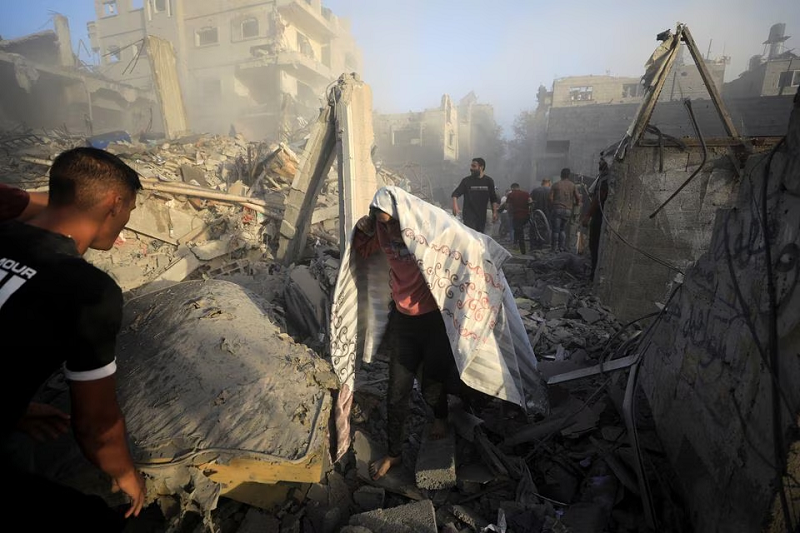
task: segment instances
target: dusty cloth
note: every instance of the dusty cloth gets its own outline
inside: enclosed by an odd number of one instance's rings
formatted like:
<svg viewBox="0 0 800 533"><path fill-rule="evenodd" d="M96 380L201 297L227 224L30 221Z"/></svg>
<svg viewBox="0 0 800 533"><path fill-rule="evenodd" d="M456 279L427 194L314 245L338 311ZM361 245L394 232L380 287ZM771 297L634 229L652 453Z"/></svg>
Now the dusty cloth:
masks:
<svg viewBox="0 0 800 533"><path fill-rule="evenodd" d="M384 187L376 193L371 205L399 220L404 243L416 259L442 314L460 378L468 386L481 392L519 405L531 413L545 413L548 409L546 386L538 371L535 357L511 291L501 269L511 254L492 239L463 225L441 209L431 205L396 187ZM389 267L385 254L373 254L365 259L353 251L352 243L355 231L351 231L343 256L333 300L331 319L330 349L332 364L341 386L335 405L337 440L335 460L340 459L350 446L350 418L356 372L361 363L371 361L386 329L389 312Z"/></svg>

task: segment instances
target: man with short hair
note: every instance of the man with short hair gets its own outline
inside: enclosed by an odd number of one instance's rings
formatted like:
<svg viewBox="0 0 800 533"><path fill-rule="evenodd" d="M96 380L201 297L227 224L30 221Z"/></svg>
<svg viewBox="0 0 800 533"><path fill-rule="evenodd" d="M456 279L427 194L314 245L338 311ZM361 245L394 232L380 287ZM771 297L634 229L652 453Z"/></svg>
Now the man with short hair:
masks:
<svg viewBox="0 0 800 533"><path fill-rule="evenodd" d="M75 148L58 155L50 169L48 206L26 223L11 221L0 224L0 335L3 339L4 371L15 387L5 387L0 394L4 408L0 420L0 443L5 443L15 429L36 436L59 436L70 423L83 455L111 478L113 490L122 490L132 501L125 514L109 508L100 497L86 494L34 474L6 459L15 485L5 503L22 514L30 530L122 531L125 518L140 513L146 496L144 479L135 467L127 443L125 421L117 401L115 386L115 345L122 318L122 292L112 278L81 258L88 249L109 250L135 208L137 191L142 188L136 172L113 154L94 148ZM38 388L62 366L70 391L71 416L67 416L51 406L32 402ZM41 501L47 502L47 512L42 512Z"/></svg>
<svg viewBox="0 0 800 533"><path fill-rule="evenodd" d="M520 253L524 255L526 254L524 227L528 222L530 217L530 207L531 199L529 193L520 189L518 182L511 185L511 192L507 195L506 200L511 219L514 237L519 248Z"/></svg>
<svg viewBox="0 0 800 533"><path fill-rule="evenodd" d="M534 189L530 192L531 200L531 212L538 210L544 214L549 224L551 224L551 207L549 197L551 185L551 180L545 177L541 182L541 186ZM539 249L548 244L545 240L541 239L537 233L535 225L531 223L529 235L530 245L532 249ZM539 228L540 231L544 231L544 228Z"/></svg>
<svg viewBox="0 0 800 533"><path fill-rule="evenodd" d="M571 172L569 168L563 168L560 174L561 180L552 186L549 194L549 198L552 209L552 221L553 225L552 229L551 244L553 251L566 251L569 246L569 241L568 237L573 208L582 204L581 199L576 185L571 179Z"/></svg>
<svg viewBox="0 0 800 533"><path fill-rule="evenodd" d="M464 177L452 194L453 214L457 217L461 211L463 215L462 220L465 225L478 232L485 233L487 207L490 203L493 212L492 221L497 223L499 205L494 182L492 178L485 174L486 162L481 158L475 158L471 161L470 170L470 176ZM463 195L463 210L459 211L458 200Z"/></svg>

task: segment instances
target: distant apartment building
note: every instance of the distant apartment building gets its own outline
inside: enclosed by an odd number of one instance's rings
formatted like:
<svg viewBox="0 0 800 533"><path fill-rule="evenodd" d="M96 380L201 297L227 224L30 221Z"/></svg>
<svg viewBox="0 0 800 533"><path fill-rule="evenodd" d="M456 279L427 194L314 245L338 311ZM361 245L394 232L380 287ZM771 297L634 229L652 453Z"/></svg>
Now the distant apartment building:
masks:
<svg viewBox="0 0 800 533"><path fill-rule="evenodd" d="M769 37L763 44L769 48L766 54L755 55L750 58L748 70L740 74L738 78L726 84L724 91L725 97L735 98L767 96L794 95L800 86L800 56L784 49L784 42L790 37L785 35L785 24L779 23L771 27Z"/></svg>
<svg viewBox="0 0 800 533"><path fill-rule="evenodd" d="M379 163L403 174L419 188L421 194L426 195L441 203L445 203L460 179L468 174L469 161L474 157L485 157L488 166L499 162L498 135L493 106L479 102L472 91L455 105L449 95L443 95L439 107L427 109L423 111L391 114L375 113L373 121L375 133L376 159Z"/></svg>
<svg viewBox="0 0 800 533"><path fill-rule="evenodd" d="M146 36L153 35L170 41L175 51L178 72L191 130L198 132L227 133L233 129L251 139L288 140L316 116L322 104L326 87L344 72L361 71L362 59L346 20L337 17L317 0L95 0L96 21L90 22L88 28L92 49L101 56L100 69L106 77L151 90L154 84L143 41Z"/></svg>
<svg viewBox="0 0 800 533"><path fill-rule="evenodd" d="M553 81L552 90L540 89L535 123L530 125L531 151L533 155L532 168L536 183L545 177L556 178L562 168L569 167L578 175L595 176L600 151L622 138L643 99L644 90L639 77L619 77L607 75L587 75L560 78ZM685 51L679 57L665 81L656 108L655 123L666 109L676 109L682 114L681 105L676 102L689 98L694 101L711 102L709 93L703 82L697 67L692 61L686 62L683 58L689 54ZM728 57L717 59L706 59L705 64L718 90L722 90Z"/></svg>

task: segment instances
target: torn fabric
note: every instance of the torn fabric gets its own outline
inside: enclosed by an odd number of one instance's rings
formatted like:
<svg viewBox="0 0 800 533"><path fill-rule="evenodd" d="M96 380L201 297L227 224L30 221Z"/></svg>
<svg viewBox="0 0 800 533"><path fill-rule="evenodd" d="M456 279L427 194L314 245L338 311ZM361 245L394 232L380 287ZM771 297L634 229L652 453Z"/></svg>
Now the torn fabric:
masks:
<svg viewBox="0 0 800 533"><path fill-rule="evenodd" d="M511 254L492 239L465 226L444 211L396 187L383 187L376 193L371 205L391 215L399 221L404 242L416 259L442 314L460 377L465 384L481 392L519 405L530 413L546 413L548 409L546 385L538 371L535 357L510 288L501 269ZM331 322L330 348L332 364L341 386L335 407L337 439L335 461L342 457L350 445L350 418L355 382L355 373L362 362L371 362L388 324L390 297L388 260L380 250L364 259L352 248L353 234L352 229L345 248L334 294Z"/></svg>

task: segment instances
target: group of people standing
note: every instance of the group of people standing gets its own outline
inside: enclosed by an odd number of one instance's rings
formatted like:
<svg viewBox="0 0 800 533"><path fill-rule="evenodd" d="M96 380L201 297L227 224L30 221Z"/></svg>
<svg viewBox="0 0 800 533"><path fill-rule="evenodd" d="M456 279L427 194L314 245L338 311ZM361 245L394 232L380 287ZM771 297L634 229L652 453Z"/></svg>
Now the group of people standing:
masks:
<svg viewBox="0 0 800 533"><path fill-rule="evenodd" d="M505 196L498 200L493 179L485 174L486 162L481 158L473 159L470 168L471 174L463 179L452 193L453 211L454 216L462 215L463 223L476 231L485 232L488 205L492 208L493 222L497 222L501 210L506 218L511 243L515 244L523 255L527 253L524 227L531 221L531 215L537 210L542 212L550 225L550 243L544 242L535 226L530 224L528 241L532 250L549 245L552 252L569 251L573 221L580 219L581 226L590 228L589 246L592 262L590 280L594 279L599 248L599 235L602 223L602 204L606 198L608 190L607 180L608 166L601 155L598 178L589 191L590 206L582 214L583 198L578 186L572 179L572 171L568 168L561 169L559 181L553 184L549 178L543 179L540 186L529 193L521 189L518 183L513 183ZM458 199L463 197L463 209L459 210Z"/></svg>

